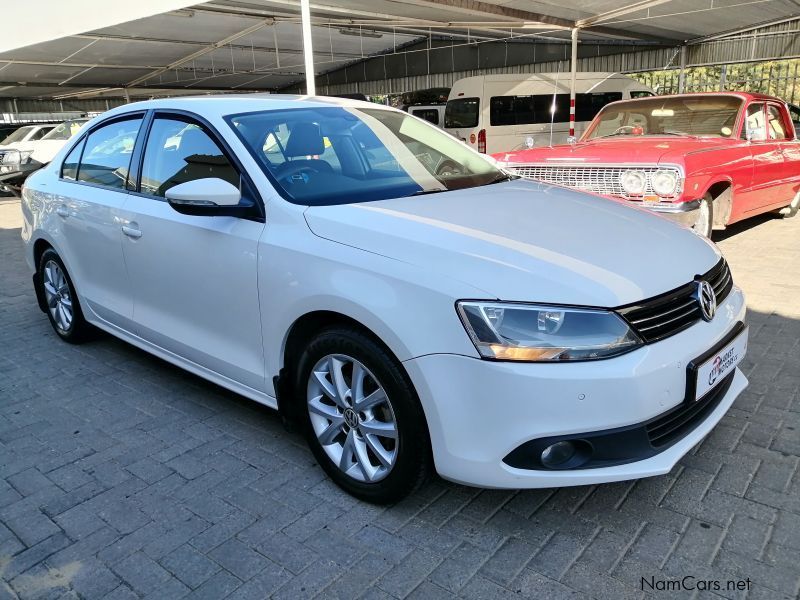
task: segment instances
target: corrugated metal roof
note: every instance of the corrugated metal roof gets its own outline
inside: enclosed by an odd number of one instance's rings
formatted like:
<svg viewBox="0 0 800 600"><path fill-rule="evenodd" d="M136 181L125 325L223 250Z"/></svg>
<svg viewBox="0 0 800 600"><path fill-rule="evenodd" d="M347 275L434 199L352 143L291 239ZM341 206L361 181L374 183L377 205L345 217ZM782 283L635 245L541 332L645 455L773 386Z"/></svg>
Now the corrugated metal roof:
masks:
<svg viewBox="0 0 800 600"><path fill-rule="evenodd" d="M670 47L685 40L796 16L800 10L793 0L719 0L701 4L693 0L655 0L623 3L613 0L481 0L312 0L314 63L318 74L335 73L348 77L361 68L359 79L411 81L423 69L426 85L444 85L465 67L454 60L447 72L434 73L423 63L430 59L423 51L407 55L402 62L412 64L401 74L384 58L390 69L369 74L364 58L403 52L407 46L427 39L465 46L486 44L480 72L511 72L515 69L537 69L532 63L557 64L573 25L582 23L581 45L598 47L595 57L583 56L580 62L591 70L639 70L664 67L651 63L665 60L671 52L663 49L632 53L644 43ZM134 98L219 90L278 90L304 79L298 2L294 0L217 0L164 14L39 44L0 54L0 97L82 98L129 95ZM687 57L691 63L719 62L719 57L748 61L754 56L800 55L797 21L768 27L769 35L754 37L745 31L734 38L691 47ZM521 45L530 47L532 58L512 64L486 58L490 46L492 54ZM320 84L330 81L338 91L352 83L322 74ZM255 30L217 48L214 44L251 28ZM601 44L624 44L610 52ZM195 58L168 68L193 53ZM547 51L555 44L562 49L555 52Z"/></svg>

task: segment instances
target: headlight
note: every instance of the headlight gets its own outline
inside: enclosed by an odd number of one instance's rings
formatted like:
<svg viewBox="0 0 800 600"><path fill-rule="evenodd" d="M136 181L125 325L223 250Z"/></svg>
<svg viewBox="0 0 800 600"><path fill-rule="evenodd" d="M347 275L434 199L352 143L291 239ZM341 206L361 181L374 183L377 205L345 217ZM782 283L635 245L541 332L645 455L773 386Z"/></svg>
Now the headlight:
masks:
<svg viewBox="0 0 800 600"><path fill-rule="evenodd" d="M548 361L592 360L611 357L630 351L643 343L619 315L610 311L500 302L461 301L457 303L457 309L468 334L483 358L489 359L539 362Z"/></svg>
<svg viewBox="0 0 800 600"><path fill-rule="evenodd" d="M676 172L668 170L657 170L652 176L651 182L653 190L658 196L667 197L674 195L678 186L678 176Z"/></svg>
<svg viewBox="0 0 800 600"><path fill-rule="evenodd" d="M3 153L2 162L3 165L18 167L18 166L27 162L33 152L31 151L8 150Z"/></svg>
<svg viewBox="0 0 800 600"><path fill-rule="evenodd" d="M632 195L642 195L646 189L647 177L645 172L640 170L625 170L620 174L619 179L620 184L625 192Z"/></svg>

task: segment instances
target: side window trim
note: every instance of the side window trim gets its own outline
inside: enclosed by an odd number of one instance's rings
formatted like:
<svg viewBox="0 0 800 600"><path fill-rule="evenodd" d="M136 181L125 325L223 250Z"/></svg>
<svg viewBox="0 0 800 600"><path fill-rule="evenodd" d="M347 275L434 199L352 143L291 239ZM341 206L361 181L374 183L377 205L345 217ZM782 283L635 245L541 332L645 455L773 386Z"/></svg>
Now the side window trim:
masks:
<svg viewBox="0 0 800 600"><path fill-rule="evenodd" d="M149 199L165 202L167 199L141 191L141 181L146 148L154 122L158 117L182 121L199 126L219 148L224 156L236 170L240 177L240 187L243 198L248 198L253 201L259 212L261 221L265 220L265 207L261 196L248 173L225 139L219 133L214 126L201 116L189 111L177 109L151 109L145 119L146 130L143 126L138 135L142 140L138 162L136 166L136 180L135 189L128 192Z"/></svg>
<svg viewBox="0 0 800 600"><path fill-rule="evenodd" d="M121 188L115 188L102 185L95 183L78 180L79 175L84 153L86 148L86 142L91 134L103 127L118 122L140 118L142 119L137 136L136 144L141 136L148 111L133 111L112 116L95 124L89 129L83 132L69 148L59 166L59 180L75 184L101 188L110 191L127 193L127 184ZM76 169L76 180L64 179L63 176L64 162L73 150L83 143ZM133 154L129 166L129 172L128 177L130 177L130 168L133 163Z"/></svg>

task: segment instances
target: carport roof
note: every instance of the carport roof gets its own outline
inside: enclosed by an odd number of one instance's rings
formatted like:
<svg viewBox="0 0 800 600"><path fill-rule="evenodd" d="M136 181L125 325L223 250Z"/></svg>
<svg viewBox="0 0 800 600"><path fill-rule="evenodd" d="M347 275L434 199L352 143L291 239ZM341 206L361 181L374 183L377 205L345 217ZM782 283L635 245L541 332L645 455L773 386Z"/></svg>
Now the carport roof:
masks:
<svg viewBox="0 0 800 600"><path fill-rule="evenodd" d="M111 14L101 28L59 37L0 53L0 97L72 98L106 96L144 97L226 90L277 90L304 78L298 0L217 0L117 24ZM581 27L580 40L622 44L678 44L685 41L797 17L800 6L795 0L657 0L632 1L594 0L311 0L315 70L320 74L377 54L401 50L405 46L428 37L475 41L504 39L516 42L568 41L571 27ZM72 0L77 16L83 0ZM16 27L6 14L6 30Z"/></svg>

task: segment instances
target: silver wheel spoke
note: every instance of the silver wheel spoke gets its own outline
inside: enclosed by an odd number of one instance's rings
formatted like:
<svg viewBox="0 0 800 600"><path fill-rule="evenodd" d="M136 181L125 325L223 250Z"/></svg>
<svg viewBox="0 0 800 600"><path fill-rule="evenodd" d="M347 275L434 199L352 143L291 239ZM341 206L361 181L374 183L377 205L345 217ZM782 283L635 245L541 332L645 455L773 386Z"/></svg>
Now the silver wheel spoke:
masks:
<svg viewBox="0 0 800 600"><path fill-rule="evenodd" d="M309 411L315 414L317 414L329 420L339 418L342 416L336 411L335 407L330 406L321 402L321 395L308 401Z"/></svg>
<svg viewBox="0 0 800 600"><path fill-rule="evenodd" d="M50 281L46 280L44 283L44 288L47 293L51 295L54 295L58 292Z"/></svg>
<svg viewBox="0 0 800 600"><path fill-rule="evenodd" d="M325 394L338 405L341 405L335 388L327 378L327 373L323 371L315 371L313 375Z"/></svg>
<svg viewBox="0 0 800 600"><path fill-rule="evenodd" d="M338 434L342 432L343 423L344 423L343 419L338 418L333 420L330 424L322 433L318 434L318 439L322 445L328 445L333 443Z"/></svg>
<svg viewBox="0 0 800 600"><path fill-rule="evenodd" d="M366 435L364 438L366 444L372 452L376 455L382 466L387 467L391 466L392 459L391 452L386 450L374 436L370 435Z"/></svg>
<svg viewBox="0 0 800 600"><path fill-rule="evenodd" d="M372 465L369 458L366 445L363 439L353 435L353 448L358 465L364 477L368 481L372 481L378 469L378 468Z"/></svg>
<svg viewBox="0 0 800 600"><path fill-rule="evenodd" d="M387 400L386 394L382 388L379 388L366 397L357 402L356 407L359 411L365 411L378 405Z"/></svg>
<svg viewBox="0 0 800 600"><path fill-rule="evenodd" d="M397 439L397 431L394 423L379 421L375 419L371 419L363 422L360 425L361 432L365 435L374 435L386 438Z"/></svg>
<svg viewBox="0 0 800 600"><path fill-rule="evenodd" d="M329 370L333 383L335 387L337 396L340 401L340 406L345 407L347 406L346 398L349 391L349 389L344 379L343 369L344 363L340 360L332 356L329 360Z"/></svg>
<svg viewBox="0 0 800 600"><path fill-rule="evenodd" d="M354 363L351 378L351 388L353 407L358 406L359 400L363 398L363 386L366 373L360 363Z"/></svg>
<svg viewBox="0 0 800 600"><path fill-rule="evenodd" d="M351 429L347 434L346 439L342 447L341 457L338 466L342 471L347 472L351 467L354 462L354 453L353 446L354 434Z"/></svg>

